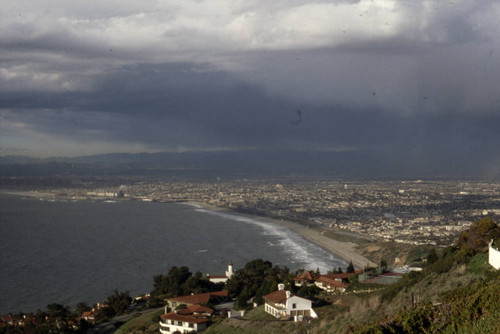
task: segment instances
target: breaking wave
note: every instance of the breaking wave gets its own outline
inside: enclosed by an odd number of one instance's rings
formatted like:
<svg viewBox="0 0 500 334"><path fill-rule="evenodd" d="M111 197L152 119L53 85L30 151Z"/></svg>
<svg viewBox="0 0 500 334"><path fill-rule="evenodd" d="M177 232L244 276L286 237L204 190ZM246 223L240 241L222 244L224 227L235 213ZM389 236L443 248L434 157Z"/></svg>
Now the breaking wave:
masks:
<svg viewBox="0 0 500 334"><path fill-rule="evenodd" d="M209 210L196 206L195 211L216 216L223 219L259 226L262 230L262 235L269 239L267 242L270 248L278 247L280 252L284 253L288 256L291 267L302 268L308 270L316 270L318 267L322 273L342 265L345 269L347 265L346 261L335 256L319 246L305 239L300 235L284 226L279 225L257 219L234 214Z"/></svg>

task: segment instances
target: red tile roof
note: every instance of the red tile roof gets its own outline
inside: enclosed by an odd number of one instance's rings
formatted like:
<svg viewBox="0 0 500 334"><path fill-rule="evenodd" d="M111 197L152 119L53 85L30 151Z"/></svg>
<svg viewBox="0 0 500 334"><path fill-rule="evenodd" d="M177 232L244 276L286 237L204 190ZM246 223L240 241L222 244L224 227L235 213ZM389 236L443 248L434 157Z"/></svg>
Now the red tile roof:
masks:
<svg viewBox="0 0 500 334"><path fill-rule="evenodd" d="M222 290L220 291L210 292L211 296L222 297L226 297L230 294L228 294L228 290Z"/></svg>
<svg viewBox="0 0 500 334"><path fill-rule="evenodd" d="M187 307L191 312L196 313L213 313L214 311L214 310L208 307L202 306L198 304L194 305L191 305Z"/></svg>
<svg viewBox="0 0 500 334"><path fill-rule="evenodd" d="M296 281L314 281L318 279L321 276L313 272L307 271L305 271L305 272L298 276L293 278Z"/></svg>
<svg viewBox="0 0 500 334"><path fill-rule="evenodd" d="M337 281L334 277L333 279L327 276L328 275L322 275L317 281L329 286L334 287L338 287L347 288L348 284L341 281Z"/></svg>
<svg viewBox="0 0 500 334"><path fill-rule="evenodd" d="M200 294L186 296L183 296L171 298L167 298L168 301L173 301L178 302L184 304L197 304L208 303L210 298L210 293L204 293Z"/></svg>
<svg viewBox="0 0 500 334"><path fill-rule="evenodd" d="M177 314L184 315L192 315L195 313L200 313L207 314L205 313L211 314L215 311L214 310L208 307L205 307L198 304L194 304L196 305L188 305L186 309L182 309L176 312Z"/></svg>
<svg viewBox="0 0 500 334"><path fill-rule="evenodd" d="M87 312L83 312L81 317L85 318L86 317L94 317L96 316L96 312L92 311L85 311Z"/></svg>
<svg viewBox="0 0 500 334"><path fill-rule="evenodd" d="M286 301L286 292L288 291L282 290L278 290L264 296L262 297L266 300L270 301L274 303L281 303L285 301ZM292 293L290 296L294 296Z"/></svg>
<svg viewBox="0 0 500 334"><path fill-rule="evenodd" d="M331 274L321 275L321 277L327 277L331 279L339 279L346 280L351 276L357 274L359 274L363 272L362 270L357 270L353 273L347 273L335 274Z"/></svg>
<svg viewBox="0 0 500 334"><path fill-rule="evenodd" d="M228 291L226 290L222 290L224 291L220 291L204 293L200 294L184 296L169 298L166 299L169 301L173 301L185 304L193 305L191 304L205 304L209 302L211 296L219 297L224 297L228 296Z"/></svg>
<svg viewBox="0 0 500 334"><path fill-rule="evenodd" d="M208 322L211 320L209 319L197 316L189 315L185 315L177 314L173 312L169 312L171 313L161 315L160 318L166 320L170 320L186 322L193 323L201 323Z"/></svg>

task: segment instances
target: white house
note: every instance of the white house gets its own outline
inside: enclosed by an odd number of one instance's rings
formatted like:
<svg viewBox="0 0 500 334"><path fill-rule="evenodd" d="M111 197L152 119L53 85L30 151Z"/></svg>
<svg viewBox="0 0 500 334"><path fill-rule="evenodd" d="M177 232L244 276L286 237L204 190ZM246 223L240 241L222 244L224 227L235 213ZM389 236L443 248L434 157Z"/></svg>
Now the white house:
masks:
<svg viewBox="0 0 500 334"><path fill-rule="evenodd" d="M300 318L307 317L317 318L317 315L312 308L312 303L310 300L293 295L290 291L284 290L284 284L278 284L278 290L267 295L263 296L265 303L265 311L277 318L287 317L286 318L294 317L296 321Z"/></svg>
<svg viewBox="0 0 500 334"><path fill-rule="evenodd" d="M172 312L160 316L160 334L170 334L176 332L185 333L189 333L194 331L198 332L203 330L207 328L210 321L210 319L205 317L200 316L188 315L183 315Z"/></svg>
<svg viewBox="0 0 500 334"><path fill-rule="evenodd" d="M489 244L489 264L499 271L500 267L500 251L494 248L492 244L493 244L493 240L491 240Z"/></svg>
<svg viewBox="0 0 500 334"><path fill-rule="evenodd" d="M342 278L332 277L328 277L331 276L335 276L333 275L322 275L315 281L315 285L319 288L327 292L332 293L330 292L344 293L348 287L348 283L346 283Z"/></svg>
<svg viewBox="0 0 500 334"><path fill-rule="evenodd" d="M207 276L210 281L214 283L226 283L226 281L230 278L231 278L234 273L233 270L233 265L231 261L230 263L229 261L228 268L226 271L225 275L212 275L208 274Z"/></svg>

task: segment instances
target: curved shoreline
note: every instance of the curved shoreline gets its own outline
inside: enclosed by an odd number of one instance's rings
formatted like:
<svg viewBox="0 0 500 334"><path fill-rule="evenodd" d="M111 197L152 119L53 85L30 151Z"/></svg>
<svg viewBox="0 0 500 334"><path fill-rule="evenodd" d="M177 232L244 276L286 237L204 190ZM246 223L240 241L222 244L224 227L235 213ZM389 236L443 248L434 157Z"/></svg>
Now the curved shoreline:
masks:
<svg viewBox="0 0 500 334"><path fill-rule="evenodd" d="M319 231L313 228L309 228L294 222L267 217L247 214L239 212L226 208L209 205L203 202L187 201L183 204L198 206L211 211L220 211L231 214L249 217L260 221L279 225L285 227L301 236L308 241L317 245L337 257L341 258L347 262L351 261L356 268L361 269L367 266L376 267L376 264L356 252L352 244L336 240L325 236ZM0 192L15 195L22 195L43 198L56 197L56 194L49 192L27 191L14 191L4 190Z"/></svg>
<svg viewBox="0 0 500 334"><path fill-rule="evenodd" d="M276 224L285 227L301 236L308 241L324 249L335 256L340 258L348 262L351 261L356 268L361 269L365 268L367 266L376 267L376 264L356 252L352 244L336 240L323 235L322 233L315 229L306 227L298 223L261 216L250 215L242 213L225 208L211 206L204 203L196 202L185 202L185 204L193 205L202 207L207 210L218 211L248 217L272 224Z"/></svg>

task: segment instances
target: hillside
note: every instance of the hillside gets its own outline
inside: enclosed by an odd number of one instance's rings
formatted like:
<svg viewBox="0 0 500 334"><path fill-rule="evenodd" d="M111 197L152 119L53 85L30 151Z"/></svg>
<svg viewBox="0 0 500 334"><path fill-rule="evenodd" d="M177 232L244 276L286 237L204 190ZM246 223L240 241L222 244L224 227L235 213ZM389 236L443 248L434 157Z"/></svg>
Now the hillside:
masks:
<svg viewBox="0 0 500 334"><path fill-rule="evenodd" d="M489 218L485 218L472 225L470 229L462 233L457 244L443 249L437 250L419 247L410 249L402 248L407 260L436 252L436 257L428 256L428 264L424 266L422 271L405 274L396 284L371 292L354 293L355 288L342 295L329 295L322 293L309 297L314 300L313 306L319 318L308 322L300 323L276 320L265 312L262 305L249 311L241 318L214 317L212 326L204 333L211 334L240 333L245 334L272 333L307 333L316 334L341 333L498 333L500 329L500 272L491 267L488 262L488 254L484 252L484 240L499 235L500 227ZM360 244L360 249L377 249L376 254L387 256L384 244L366 241ZM145 329L144 322L138 328L129 323L126 330L136 333L153 333L155 328L153 319ZM261 263L256 260L251 263Z"/></svg>
<svg viewBox="0 0 500 334"><path fill-rule="evenodd" d="M484 252L484 241L499 234L500 228L487 217L471 225L470 229L462 234L457 245L438 251L438 257L436 261L427 265L422 272L409 272L396 284L378 292L373 293L341 295L329 300L329 303L315 308L320 318L308 324L272 323L245 319L239 320L225 320L209 329L208 333L228 333L236 331L240 333L286 333L292 332L325 333L391 333L438 332L453 333L461 331L475 333L497 333L500 329L500 272L494 270L488 263L488 254ZM384 244L365 241L360 244L360 248L367 252L371 249L377 256L388 256L392 250L385 250ZM414 247L410 249L402 248L408 260L417 259L427 249L420 247ZM475 242L466 242L472 237Z"/></svg>

